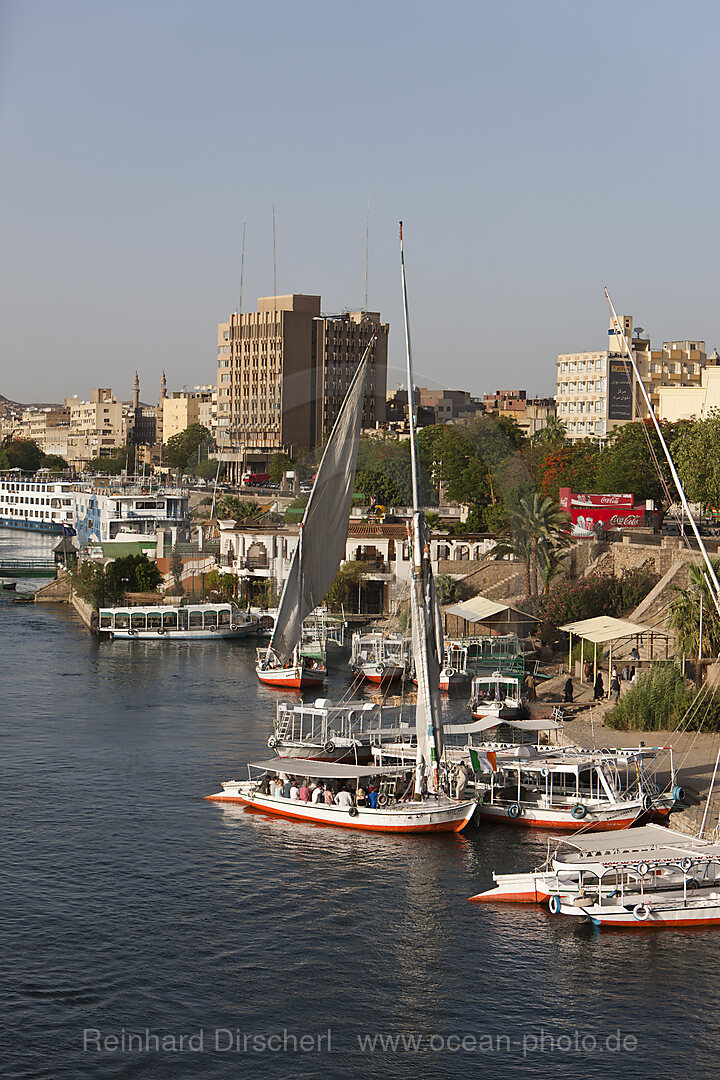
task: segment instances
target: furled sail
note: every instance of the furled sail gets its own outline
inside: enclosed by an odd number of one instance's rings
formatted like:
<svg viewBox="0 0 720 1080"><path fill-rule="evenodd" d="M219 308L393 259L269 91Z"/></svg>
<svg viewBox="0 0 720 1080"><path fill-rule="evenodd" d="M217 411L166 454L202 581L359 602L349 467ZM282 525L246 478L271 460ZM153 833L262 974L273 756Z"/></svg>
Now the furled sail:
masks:
<svg viewBox="0 0 720 1080"><path fill-rule="evenodd" d="M322 603L335 578L345 550L357 459L368 359L375 340L374 335L366 349L349 388L324 453L301 525L299 541L294 553L282 595L268 653L284 661L292 655L301 638L303 619Z"/></svg>

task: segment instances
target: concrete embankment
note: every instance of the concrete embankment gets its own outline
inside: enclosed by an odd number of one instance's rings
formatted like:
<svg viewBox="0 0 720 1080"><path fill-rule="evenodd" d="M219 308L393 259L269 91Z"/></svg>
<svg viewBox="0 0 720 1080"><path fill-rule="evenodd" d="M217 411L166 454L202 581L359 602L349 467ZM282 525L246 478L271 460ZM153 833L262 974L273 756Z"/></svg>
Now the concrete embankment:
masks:
<svg viewBox="0 0 720 1080"><path fill-rule="evenodd" d="M66 603L72 606L88 629L95 630L96 613L92 605L73 592L71 575L62 571L57 578L43 586L34 595L34 602L39 603Z"/></svg>

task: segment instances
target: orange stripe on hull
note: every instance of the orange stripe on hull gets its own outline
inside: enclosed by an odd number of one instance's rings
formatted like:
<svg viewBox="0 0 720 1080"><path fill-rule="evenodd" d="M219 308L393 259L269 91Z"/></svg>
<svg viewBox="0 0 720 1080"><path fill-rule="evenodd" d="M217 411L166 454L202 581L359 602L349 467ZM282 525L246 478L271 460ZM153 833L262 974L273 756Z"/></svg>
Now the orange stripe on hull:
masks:
<svg viewBox="0 0 720 1080"><path fill-rule="evenodd" d="M312 819L303 814L298 814L284 808L278 810L257 806L251 801L239 796L205 796L205 800L223 803L238 803L243 804L252 811L272 817L276 816L299 821L314 825L347 828L358 830L390 833L423 832L460 832L468 822L464 820L457 822L442 822L434 824L386 826L377 824L358 823L357 819L348 818L347 822Z"/></svg>
<svg viewBox="0 0 720 1080"><path fill-rule="evenodd" d="M259 680L265 685L283 689L300 689L315 685L320 685L324 682L324 678L305 677L288 679L275 679L258 676Z"/></svg>
<svg viewBox="0 0 720 1080"><path fill-rule="evenodd" d="M468 898L469 903L500 902L536 903L540 899L535 891L529 892L501 893L498 889L498 894L484 893Z"/></svg>
<svg viewBox="0 0 720 1080"><path fill-rule="evenodd" d="M599 922L599 926L604 929L636 930L661 930L686 929L690 928L720 925L720 916L710 918L696 919L682 919L669 921L653 920L640 921L633 919L627 921Z"/></svg>
<svg viewBox="0 0 720 1080"><path fill-rule="evenodd" d="M535 828L547 830L590 831L604 831L625 829L631 826L636 820L634 816L629 818L600 821L590 823L586 819L573 819L569 821L529 819L521 816L517 818L503 817L499 815L484 814L481 809L476 814L484 821L528 828Z"/></svg>

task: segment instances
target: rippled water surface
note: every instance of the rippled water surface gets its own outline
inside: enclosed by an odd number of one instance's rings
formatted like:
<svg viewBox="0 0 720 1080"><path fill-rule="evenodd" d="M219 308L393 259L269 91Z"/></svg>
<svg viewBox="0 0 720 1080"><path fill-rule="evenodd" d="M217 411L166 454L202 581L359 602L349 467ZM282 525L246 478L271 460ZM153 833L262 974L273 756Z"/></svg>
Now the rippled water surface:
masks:
<svg viewBox="0 0 720 1080"><path fill-rule="evenodd" d="M547 838L486 825L460 837L385 838L275 821L202 801L221 781L244 773L243 763L263 756L277 694L255 684L250 643L113 643L94 640L68 609L13 604L6 593L0 606L2 659L3 889L2 1078L208 1078L223 1077L333 1078L600 1077L709 1077L718 1075L720 932L608 934L553 918L543 909L522 905L479 908L465 899L491 883L491 869L529 868L543 855ZM360 1048L364 1035L418 1040L413 1048ZM347 679L336 671L329 693L341 693ZM5 551L19 542L3 533L0 544Z"/></svg>

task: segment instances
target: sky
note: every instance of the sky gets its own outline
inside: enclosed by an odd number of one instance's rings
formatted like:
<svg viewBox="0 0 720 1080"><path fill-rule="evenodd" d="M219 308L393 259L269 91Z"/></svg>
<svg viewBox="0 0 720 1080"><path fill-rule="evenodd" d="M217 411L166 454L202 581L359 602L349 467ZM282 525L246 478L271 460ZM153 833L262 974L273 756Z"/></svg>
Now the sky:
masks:
<svg viewBox="0 0 720 1080"><path fill-rule="evenodd" d="M240 305L242 233L246 229L242 308L253 311L258 296L273 293L273 206L275 210L277 291L320 294L326 313L365 305L366 229L369 235L368 301L391 324L389 389L401 382L404 352L397 222L403 220L416 383L486 392L517 387L539 395L554 394L556 353L604 348L607 336L606 285L619 314L632 314L653 340L699 338L720 348L720 172L717 43L720 38L720 6L713 0L611 0L601 5L570 0L427 3L423 0L246 3L242 0L3 0L0 12L0 393L18 402L51 401L106 385L128 399L137 368L143 401L156 401L163 368L171 391L216 380L217 325Z"/></svg>

